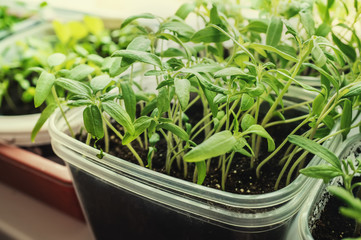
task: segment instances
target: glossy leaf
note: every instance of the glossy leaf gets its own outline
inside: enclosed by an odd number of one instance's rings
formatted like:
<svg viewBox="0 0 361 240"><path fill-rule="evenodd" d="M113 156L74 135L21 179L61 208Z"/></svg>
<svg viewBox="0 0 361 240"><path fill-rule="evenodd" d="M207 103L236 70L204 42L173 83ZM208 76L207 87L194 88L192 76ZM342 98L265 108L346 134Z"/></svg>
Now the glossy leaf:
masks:
<svg viewBox="0 0 361 240"><path fill-rule="evenodd" d="M254 103L254 99L247 94L245 92L243 95L242 93L241 104L241 111L246 111L250 109L253 105Z"/></svg>
<svg viewBox="0 0 361 240"><path fill-rule="evenodd" d="M119 51L115 51L112 56L119 57L124 57L132 60L146 63L157 66L161 68L162 68L162 64L160 59L155 55L154 54L142 51L134 50L117 50Z"/></svg>
<svg viewBox="0 0 361 240"><path fill-rule="evenodd" d="M191 41L195 43L199 43L203 42L204 43L223 42L229 40L229 37L224 34L216 29L212 27L209 26L202 29L197 32L192 36Z"/></svg>
<svg viewBox="0 0 361 240"><path fill-rule="evenodd" d="M81 82L70 79L64 78L58 78L57 80L56 78L55 84L59 86L68 91L77 95L84 96L90 98L91 94L91 88L87 85Z"/></svg>
<svg viewBox="0 0 361 240"><path fill-rule="evenodd" d="M314 46L311 51L312 57L315 63L318 67L322 67L326 64L327 58L323 51L316 42L314 42Z"/></svg>
<svg viewBox="0 0 361 240"><path fill-rule="evenodd" d="M188 79L181 79L175 78L177 79L174 79L175 92L177 96L182 109L183 110L185 110L187 107L189 102L190 96L190 91L191 85Z"/></svg>
<svg viewBox="0 0 361 240"><path fill-rule="evenodd" d="M251 126L257 123L256 122L256 121L253 116L249 114L245 114L243 117L243 118L241 122L241 127L243 131L245 131Z"/></svg>
<svg viewBox="0 0 361 240"><path fill-rule="evenodd" d="M102 102L102 106L105 112L109 114L112 118L122 126L132 135L134 135L135 131L135 129L132 121L130 117L126 111L117 103L112 101L108 101L106 102Z"/></svg>
<svg viewBox="0 0 361 240"><path fill-rule="evenodd" d="M224 130L213 135L200 144L195 147L189 152L185 155L183 159L187 162L199 162L215 157L225 154L233 149L233 147L237 142L236 138L232 134L229 130Z"/></svg>
<svg viewBox="0 0 361 240"><path fill-rule="evenodd" d="M332 34L332 38L334 42L346 56L354 62L356 61L356 53L355 49L351 46L343 43L336 35Z"/></svg>
<svg viewBox="0 0 361 240"><path fill-rule="evenodd" d="M252 133L260 136L267 139L268 147L268 151L270 152L274 150L275 148L275 144L273 139L269 134L262 126L255 124L247 128L246 132L248 133Z"/></svg>
<svg viewBox="0 0 361 240"><path fill-rule="evenodd" d="M312 8L310 5L306 4L306 6L301 9L299 13L301 22L309 36L311 36L315 34L315 24L313 18L312 12Z"/></svg>
<svg viewBox="0 0 361 240"><path fill-rule="evenodd" d="M45 71L43 71L39 77L37 81L35 90L34 101L35 107L39 107L46 99L51 91L52 86L53 87L55 80L55 76L52 74Z"/></svg>
<svg viewBox="0 0 361 240"><path fill-rule="evenodd" d="M298 59L272 46L260 44L258 43L251 43L249 47L255 49L255 50L259 49L268 51L273 52L279 55L287 60L294 62L298 62Z"/></svg>
<svg viewBox="0 0 361 240"><path fill-rule="evenodd" d="M92 104L86 107L83 112L83 117L84 125L88 133L90 133L90 134L98 139L100 139L104 137L104 133L102 115L98 107L97 106Z"/></svg>
<svg viewBox="0 0 361 240"><path fill-rule="evenodd" d="M86 26L93 35L99 36L102 32L104 29L104 24L102 20L98 17L90 16L84 16L84 22Z"/></svg>
<svg viewBox="0 0 361 240"><path fill-rule="evenodd" d="M129 134L131 133L126 133L124 137L122 142L124 145L128 144L134 140L146 130L154 120L151 118L147 116L141 116L141 117L136 119L134 123L134 127L135 131L133 135Z"/></svg>
<svg viewBox="0 0 361 240"><path fill-rule="evenodd" d="M193 70L194 69L186 69L182 71L186 73L190 73L196 76L202 86L203 86L207 89L213 92L226 94L227 92L227 90L217 85L216 85L209 81L199 73L198 72Z"/></svg>
<svg viewBox="0 0 361 240"><path fill-rule="evenodd" d="M266 44L272 46L277 46L282 36L283 27L283 23L281 19L277 17L272 17L268 26L266 36Z"/></svg>
<svg viewBox="0 0 361 240"><path fill-rule="evenodd" d="M361 82L360 82L356 84L350 88L345 91L348 91L344 94L343 98L344 97L348 98L361 95Z"/></svg>
<svg viewBox="0 0 361 240"><path fill-rule="evenodd" d="M181 5L176 12L175 15L182 19L186 19L189 14L194 10L195 6L195 4L193 3L185 3Z"/></svg>
<svg viewBox="0 0 361 240"><path fill-rule="evenodd" d="M90 81L90 85L94 92L100 91L104 89L104 88L108 86L108 84L113 80L107 74L103 74L95 77Z"/></svg>
<svg viewBox="0 0 361 240"><path fill-rule="evenodd" d="M58 106L54 103L50 103L52 104L47 105L45 109L41 112L40 116L31 132L31 141L34 142L37 135L40 130L49 117L51 116L57 107Z"/></svg>
<svg viewBox="0 0 361 240"><path fill-rule="evenodd" d="M344 175L342 174L344 173L337 168L333 166L329 165L321 165L317 166L313 166L305 168L300 170L300 173L306 176L319 179L323 179L325 183L327 183L332 179L335 177Z"/></svg>
<svg viewBox="0 0 361 240"><path fill-rule="evenodd" d="M176 32L178 35L183 36L189 39L192 37L195 32L195 30L189 25L184 22L178 21L172 21L170 22L166 22L161 25L161 29L164 30L170 30L168 31Z"/></svg>
<svg viewBox="0 0 361 240"><path fill-rule="evenodd" d="M50 67L52 67L57 66L61 64L66 60L66 56L64 54L60 53L55 53L51 55L50 55L47 60L48 63Z"/></svg>
<svg viewBox="0 0 361 240"><path fill-rule="evenodd" d="M341 130L345 130L342 133L343 139L346 139L347 136L350 131L350 129L352 121L352 103L349 99L345 99L344 102L342 111L341 120L340 126Z"/></svg>
<svg viewBox="0 0 361 240"><path fill-rule="evenodd" d="M136 106L137 102L136 101L136 96L133 89L132 88L131 84L127 82L122 82L120 83L122 91L122 95L124 102L125 108L130 117L132 121L134 121L136 114Z"/></svg>
<svg viewBox="0 0 361 240"><path fill-rule="evenodd" d="M235 67L228 67L216 72L214 75L214 77L218 78L219 77L225 77L232 76L243 75L247 76L247 75L242 69Z"/></svg>
<svg viewBox="0 0 361 240"><path fill-rule="evenodd" d="M149 13L146 13L142 14L136 15L129 17L122 22L124 23L122 23L120 28L124 28L127 25L133 21L137 19L154 19L157 17L154 15Z"/></svg>
<svg viewBox="0 0 361 240"><path fill-rule="evenodd" d="M161 123L157 125L157 129L161 128L164 129L165 129L171 132L175 135L182 139L182 140L187 141L189 140L189 136L186 131L183 130L183 129L176 125L172 123Z"/></svg>
<svg viewBox="0 0 361 240"><path fill-rule="evenodd" d="M288 138L291 143L295 144L300 147L311 153L316 155L323 159L329 163L334 167L341 170L341 164L339 160L335 155L335 154L330 151L324 147L317 143L304 137L295 135L290 135Z"/></svg>
<svg viewBox="0 0 361 240"><path fill-rule="evenodd" d="M84 64L81 64L70 70L68 77L69 79L78 80L78 81L82 80L92 73L93 73L95 69L94 68Z"/></svg>
<svg viewBox="0 0 361 240"><path fill-rule="evenodd" d="M157 103L157 107L160 113L166 112L169 108L170 107L170 103L169 92L168 87L163 87L158 90Z"/></svg>

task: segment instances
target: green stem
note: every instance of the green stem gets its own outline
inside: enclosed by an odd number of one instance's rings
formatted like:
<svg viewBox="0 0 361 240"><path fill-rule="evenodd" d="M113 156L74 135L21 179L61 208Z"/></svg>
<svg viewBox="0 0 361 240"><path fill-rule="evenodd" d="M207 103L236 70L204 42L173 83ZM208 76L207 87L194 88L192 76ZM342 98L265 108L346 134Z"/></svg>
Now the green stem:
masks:
<svg viewBox="0 0 361 240"><path fill-rule="evenodd" d="M225 162L227 162L227 165L225 170L223 174L222 175L222 189L225 190L225 186L227 178L230 168L233 158L235 154L235 152L232 152L227 158L226 160L225 158Z"/></svg>
<svg viewBox="0 0 361 240"><path fill-rule="evenodd" d="M140 166L144 167L144 164L142 160L138 154L131 145L130 143L128 144L126 144L126 146L131 152L138 162ZM123 137L121 133L116 129L115 128L103 115L103 119L108 127L122 140L123 140Z"/></svg>
<svg viewBox="0 0 361 240"><path fill-rule="evenodd" d="M285 120L277 121L269 123L266 126L265 124L265 128L269 128L269 127L281 124L286 124L295 122L300 121L308 117L308 115L304 115L304 116L297 117Z"/></svg>
<svg viewBox="0 0 361 240"><path fill-rule="evenodd" d="M287 137L273 152L258 165L256 169L256 174L259 179L260 175L260 172L263 165L265 164L280 151L283 147L288 141ZM308 122L309 118L309 115L305 120L298 125L289 135L291 135L297 132L302 126Z"/></svg>
<svg viewBox="0 0 361 240"><path fill-rule="evenodd" d="M66 124L68 127L70 133L73 138L75 138L75 135L73 130L70 125L70 123L69 123L67 118L63 110L59 99L57 95L55 87L53 85L52 90L52 94L61 112L61 114L66 123Z"/></svg>

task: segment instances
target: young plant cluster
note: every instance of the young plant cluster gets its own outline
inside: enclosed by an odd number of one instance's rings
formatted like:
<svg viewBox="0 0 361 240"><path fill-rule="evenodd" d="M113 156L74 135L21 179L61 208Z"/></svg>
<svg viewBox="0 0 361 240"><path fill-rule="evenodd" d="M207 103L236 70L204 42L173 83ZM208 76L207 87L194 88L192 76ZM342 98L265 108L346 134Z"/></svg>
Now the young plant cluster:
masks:
<svg viewBox="0 0 361 240"><path fill-rule="evenodd" d="M41 72L45 68L51 68L53 64L47 62L47 57L53 53L58 53L67 54L66 63L64 63L62 73L75 66L86 71L92 64L98 60L99 56L108 54L120 48L117 44L119 39L112 37L109 30L105 29L102 21L98 18L86 16L83 21L73 21L66 23L62 23L58 21L53 21L53 30L55 34L40 33L43 36L29 36L24 40L20 40L15 44L11 44L2 50L0 61L0 105L1 107L0 114L9 115L27 114L37 112L32 103L35 93L35 86L39 75L35 71Z"/></svg>
<svg viewBox="0 0 361 240"><path fill-rule="evenodd" d="M327 189L330 193L343 201L347 205L344 207L340 207L340 213L347 217L353 218L356 224L355 225L354 236L361 236L361 188L360 190L361 182L355 182L354 178L360 175L361 171L361 159L357 158L355 161L350 158L344 159L339 159L330 151L326 148L314 142L300 136L290 136L290 141L295 144L325 160L329 165L320 165L308 167L300 170L301 173L309 177L320 179L322 179L326 185L328 183L333 179L338 177L342 179L342 186L330 185Z"/></svg>
<svg viewBox="0 0 361 240"><path fill-rule="evenodd" d="M282 130L289 124L294 124L287 134L292 135L299 134L313 142L321 143L337 134L347 135L348 131L359 124L352 125L352 110L358 106L361 88L359 68L355 66L358 61L353 55L358 53L353 47L353 40L346 44L340 40L340 35L330 27L328 32L315 31L317 22L313 16L313 4L296 1L298 7L290 9L296 13L285 16L278 7L269 12L260 11L260 19L248 19L241 14L239 3L212 4L198 1L182 5L174 15L165 19L149 14L141 14L127 18L120 27L121 31L131 24L136 29L134 37L124 49L115 51L110 55L97 55L97 61L78 64L66 69L66 55L58 53L51 55L48 59L49 68L43 68L35 90L35 105L39 106L47 99L54 99L55 104L48 105L33 132L33 137L57 106L66 120L65 108L60 102L65 102L68 107L81 109L87 137L86 144L92 144L101 150L100 157L110 151L111 134L115 134L134 156L139 165L152 169L155 156L162 145L166 145L166 153L163 159L163 170L170 175L172 169L178 169L185 178L191 174L195 182L202 185L208 173L217 171L221 173L221 188L225 189L228 176L233 165L246 157L249 167L261 179L263 166L271 164L281 166L281 171L274 183L274 190L278 189L282 180L289 184L298 170L304 166L307 153L297 145L289 144L287 137L277 142L268 130L280 125ZM310 100L301 96L291 96L296 101L289 106L287 99L294 88L312 96ZM309 75L319 79L315 85L308 84L303 75ZM138 144L146 153L146 160L133 148ZM342 128L338 131L331 131L339 120ZM196 26L187 22L193 17L197 17ZM153 83L156 90L148 92L144 91ZM193 109L202 115L193 120ZM66 93L62 99L57 98L59 90ZM303 107L304 111L299 111L296 115L288 113ZM76 135L66 119L72 137ZM90 70L84 72L80 67Z"/></svg>

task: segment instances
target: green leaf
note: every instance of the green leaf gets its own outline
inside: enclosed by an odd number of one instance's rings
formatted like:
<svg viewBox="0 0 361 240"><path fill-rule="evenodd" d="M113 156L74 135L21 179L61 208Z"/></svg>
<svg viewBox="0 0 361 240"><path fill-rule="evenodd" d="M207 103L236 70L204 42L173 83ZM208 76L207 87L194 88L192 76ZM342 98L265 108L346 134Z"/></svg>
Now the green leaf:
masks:
<svg viewBox="0 0 361 240"><path fill-rule="evenodd" d="M182 19L186 19L187 17L195 8L196 7L194 3L185 3L181 5L176 12L175 15Z"/></svg>
<svg viewBox="0 0 361 240"><path fill-rule="evenodd" d="M93 73L95 69L89 66L84 64L81 64L70 70L68 77L69 79L78 80L78 81L82 80L92 73Z"/></svg>
<svg viewBox="0 0 361 240"><path fill-rule="evenodd" d="M243 131L245 131L251 126L257 123L256 122L256 121L253 116L247 113L247 114L244 115L241 122L241 127Z"/></svg>
<svg viewBox="0 0 361 240"><path fill-rule="evenodd" d="M306 84L301 81L299 81L296 79L291 77L287 71L282 71L282 69L280 70L275 70L271 69L273 70L269 70L269 72L276 72L281 75L289 79L290 80L294 81L294 82L306 90L310 91L319 92L320 94L320 90L318 90L318 89Z"/></svg>
<svg viewBox="0 0 361 240"><path fill-rule="evenodd" d="M199 63L201 64L196 64L187 69L189 69L194 72L205 73L214 73L221 70L223 68L220 64L216 63L207 64Z"/></svg>
<svg viewBox="0 0 361 240"><path fill-rule="evenodd" d="M337 89L339 89L339 84L335 78L328 73L323 69L313 64L309 63L304 63L301 65L307 66L313 68L318 71L329 80L329 82L333 84L333 86Z"/></svg>
<svg viewBox="0 0 361 240"><path fill-rule="evenodd" d="M259 125L255 124L247 128L246 132L256 134L262 137L267 139L268 147L268 151L270 152L274 150L275 148L275 144L273 139L263 127Z"/></svg>
<svg viewBox="0 0 361 240"><path fill-rule="evenodd" d="M157 129L161 128L164 129L165 129L171 132L175 135L182 139L182 140L187 141L189 140L189 135L186 133L187 132L178 126L172 123L161 123L157 125Z"/></svg>
<svg viewBox="0 0 361 240"><path fill-rule="evenodd" d="M55 81L55 76L52 74L45 71L43 71L39 77L39 79L37 80L34 98L34 101L35 107L39 107L46 99L48 96Z"/></svg>
<svg viewBox="0 0 361 240"><path fill-rule="evenodd" d="M110 62L111 64L109 69L109 73L111 77L113 77L117 76L125 71L131 65L124 66L126 67L121 67L122 62L122 58L120 57L113 57Z"/></svg>
<svg viewBox="0 0 361 240"><path fill-rule="evenodd" d="M272 17L267 29L266 38L266 44L272 46L277 46L282 36L283 27L283 23L281 19L277 17Z"/></svg>
<svg viewBox="0 0 361 240"><path fill-rule="evenodd" d="M229 40L229 37L224 34L216 29L212 27L209 26L202 29L197 32L192 36L191 41L195 43L199 43L203 42L204 43L223 42Z"/></svg>
<svg viewBox="0 0 361 240"><path fill-rule="evenodd" d="M314 43L314 47L312 49L311 54L313 59L315 63L318 67L322 67L326 64L327 58L323 51L315 41Z"/></svg>
<svg viewBox="0 0 361 240"><path fill-rule="evenodd" d="M354 210L360 213L361 211L361 200L357 198L354 197L352 193L341 187L334 186L330 186L327 188L330 193L335 196L341 200Z"/></svg>
<svg viewBox="0 0 361 240"><path fill-rule="evenodd" d="M96 54L91 54L87 56L87 59L92 62L98 65L98 66L102 66L105 60L104 59L104 58Z"/></svg>
<svg viewBox="0 0 361 240"><path fill-rule="evenodd" d="M326 23L321 23L323 24L320 24L316 31L315 35L318 36L326 37L332 30L331 26L330 25Z"/></svg>
<svg viewBox="0 0 361 240"><path fill-rule="evenodd" d="M180 103L182 110L184 110L187 108L190 97L190 89L191 85L188 79L180 79L176 78L174 81L175 91L176 94Z"/></svg>
<svg viewBox="0 0 361 240"><path fill-rule="evenodd" d="M348 98L361 95L361 82L360 82L356 84L350 88L346 90L346 93L342 96Z"/></svg>
<svg viewBox="0 0 361 240"><path fill-rule="evenodd" d="M84 125L88 133L90 133L90 134L98 139L100 139L104 137L104 133L102 115L98 107L97 106L92 104L86 107L83 112L83 117Z"/></svg>
<svg viewBox="0 0 361 240"><path fill-rule="evenodd" d="M204 161L199 161L201 162L196 162L197 174L197 184L201 185L201 183L202 185L206 176L207 169L206 162Z"/></svg>
<svg viewBox="0 0 361 240"><path fill-rule="evenodd" d="M232 150L237 141L230 131L224 130L213 135L200 144L195 147L183 157L184 161L189 162L199 162L215 157L222 155Z"/></svg>
<svg viewBox="0 0 361 240"><path fill-rule="evenodd" d="M247 76L247 75L242 69L235 67L228 67L216 72L214 75L215 78L222 77L234 76L241 75Z"/></svg>
<svg viewBox="0 0 361 240"><path fill-rule="evenodd" d="M335 34L332 34L332 38L334 42L339 48L351 61L355 62L357 57L355 49L351 46L343 43Z"/></svg>
<svg viewBox="0 0 361 240"><path fill-rule="evenodd" d="M343 139L345 140L347 136L350 131L350 129L352 122L352 103L349 99L345 99L342 111L341 118L341 122L340 126L341 130L345 130L342 133Z"/></svg>
<svg viewBox="0 0 361 240"><path fill-rule="evenodd" d="M143 18L144 19L155 19L156 17L156 16L150 13L146 13L142 14L136 15L129 17L122 22L124 23L122 23L120 28L124 28L127 25L133 21L137 19Z"/></svg>
<svg viewBox="0 0 361 240"><path fill-rule="evenodd" d="M290 135L288 138L291 143L295 144L300 147L311 153L316 155L323 159L329 163L333 166L341 171L342 171L341 164L339 160L334 153L333 153L324 147L317 143L304 137L295 135Z"/></svg>
<svg viewBox="0 0 361 240"><path fill-rule="evenodd" d="M247 26L246 25L246 30L248 31L260 33L266 33L268 28L268 25L266 21L263 21L263 19L259 19L261 20L250 20Z"/></svg>
<svg viewBox="0 0 361 240"><path fill-rule="evenodd" d="M104 28L104 24L102 20L98 17L90 16L84 16L84 22L89 31L93 34L97 36L98 36L103 32Z"/></svg>
<svg viewBox="0 0 361 240"><path fill-rule="evenodd" d="M125 145L126 145L134 140L146 130L154 120L151 118L147 116L141 116L141 117L136 119L134 123L134 127L135 131L133 135L127 132L124 137L122 142L124 146Z"/></svg>
<svg viewBox="0 0 361 240"><path fill-rule="evenodd" d="M205 87L207 89L213 92L225 94L227 94L227 90L219 86L214 84L209 81L199 73L195 71L192 69L185 69L182 72L186 73L190 73L196 76L196 77L199 81L201 85Z"/></svg>
<svg viewBox="0 0 361 240"><path fill-rule="evenodd" d="M122 57L136 61L142 62L157 66L161 68L162 68L162 63L160 59L155 55L154 54L142 51L134 50L117 50L119 51L115 51L112 55L114 57Z"/></svg>
<svg viewBox="0 0 361 240"><path fill-rule="evenodd" d="M254 99L247 94L245 92L243 95L242 93L241 104L241 109L239 110L244 111L246 111L250 109L253 105L254 103Z"/></svg>
<svg viewBox="0 0 361 240"><path fill-rule="evenodd" d="M103 74L95 77L90 81L90 85L94 92L100 91L104 89L104 88L108 86L108 84L113 80L107 74Z"/></svg>
<svg viewBox="0 0 361 240"><path fill-rule="evenodd" d="M320 115L326 103L324 94L320 93L320 95L319 93L313 101L312 104L312 114L315 115Z"/></svg>
<svg viewBox="0 0 361 240"><path fill-rule="evenodd" d="M306 176L319 179L323 179L325 183L327 183L332 179L335 177L344 175L342 174L344 173L337 168L333 166L327 165L321 165L317 166L313 166L305 168L300 170L300 173Z"/></svg>
<svg viewBox="0 0 361 240"><path fill-rule="evenodd" d="M105 112L109 114L110 116L111 117L122 126L132 135L134 135L135 131L135 129L132 121L130 117L126 111L117 103L112 101L108 101L106 102L102 102L102 106Z"/></svg>
<svg viewBox="0 0 361 240"><path fill-rule="evenodd" d="M50 67L52 67L57 66L61 64L66 60L66 56L64 54L60 53L55 53L51 55L50 55L47 60L48 63Z"/></svg>
<svg viewBox="0 0 361 240"><path fill-rule="evenodd" d="M54 103L47 105L45 109L41 112L40 116L35 125L31 133L31 141L34 142L36 137L36 136L42 127L49 117L50 117L57 107L58 106Z"/></svg>
<svg viewBox="0 0 361 240"><path fill-rule="evenodd" d="M162 24L160 28L163 30L168 30L174 32L176 32L178 35L186 37L188 39L190 39L193 35L195 32L195 30L189 25L184 22L178 21L173 21L169 22L166 22Z"/></svg>
<svg viewBox="0 0 361 240"><path fill-rule="evenodd" d="M52 22L54 30L56 34L56 35L60 41L64 44L68 43L71 37L71 31L69 27L65 24L63 24L60 22L56 20Z"/></svg>
<svg viewBox="0 0 361 240"><path fill-rule="evenodd" d="M312 6L306 4L307 6L302 9L301 9L299 13L301 22L303 25L305 29L309 36L311 36L315 34L315 24L313 19L312 10Z"/></svg>
<svg viewBox="0 0 361 240"><path fill-rule="evenodd" d="M169 92L168 87L163 87L158 90L159 92L157 98L157 107L160 113L166 112L169 109L170 105Z"/></svg>
<svg viewBox="0 0 361 240"><path fill-rule="evenodd" d="M55 84L63 88L68 91L77 95L84 96L90 98L91 96L91 88L87 85L81 82L70 79L64 78L59 78L55 80Z"/></svg>
<svg viewBox="0 0 361 240"><path fill-rule="evenodd" d="M136 100L136 96L134 92L130 83L126 82L122 82L120 83L122 91L122 95L124 102L125 108L130 117L132 121L134 121L136 114L136 104L137 104Z"/></svg>
<svg viewBox="0 0 361 240"><path fill-rule="evenodd" d="M279 55L285 59L294 62L298 62L298 59L272 46L260 44L258 43L252 43L248 46L251 48L255 49L255 50L259 49L268 51L273 52Z"/></svg>

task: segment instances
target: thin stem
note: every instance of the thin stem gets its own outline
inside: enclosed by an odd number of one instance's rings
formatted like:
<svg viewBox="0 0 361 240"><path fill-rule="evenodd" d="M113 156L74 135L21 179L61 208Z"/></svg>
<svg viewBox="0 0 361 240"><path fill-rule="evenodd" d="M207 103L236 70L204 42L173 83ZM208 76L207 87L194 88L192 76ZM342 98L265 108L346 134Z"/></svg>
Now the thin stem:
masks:
<svg viewBox="0 0 361 240"><path fill-rule="evenodd" d="M52 90L52 94L61 112L62 116L65 121L67 126L68 126L69 131L72 137L75 138L75 136L74 132L71 127L63 110L59 99L57 95L55 87L53 85Z"/></svg>
<svg viewBox="0 0 361 240"><path fill-rule="evenodd" d="M294 122L300 121L308 117L308 115L303 115L303 116L292 118L290 119L277 121L269 123L266 126L265 124L265 128L269 128L269 127L281 124L286 124Z"/></svg>
<svg viewBox="0 0 361 240"><path fill-rule="evenodd" d="M265 164L281 150L283 146L287 143L288 139L286 138L277 148L276 150L275 150L266 158L257 166L256 170L256 174L259 179L260 176L260 172L263 165ZM308 116L304 121L299 124L289 135L291 135L297 132L302 126L308 122L309 118Z"/></svg>
<svg viewBox="0 0 361 240"><path fill-rule="evenodd" d="M138 154L131 145L130 143L125 145L131 152L138 162L140 166L144 167L144 164L142 160ZM122 140L123 140L123 137L121 133L116 129L115 128L103 115L103 119L108 127Z"/></svg>

